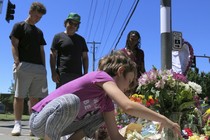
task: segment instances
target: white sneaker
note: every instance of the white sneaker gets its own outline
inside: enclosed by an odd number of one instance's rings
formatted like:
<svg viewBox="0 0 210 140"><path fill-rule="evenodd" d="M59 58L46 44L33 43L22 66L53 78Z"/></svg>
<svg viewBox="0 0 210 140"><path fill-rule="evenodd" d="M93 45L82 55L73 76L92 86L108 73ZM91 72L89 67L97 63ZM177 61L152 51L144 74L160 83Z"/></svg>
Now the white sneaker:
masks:
<svg viewBox="0 0 210 140"><path fill-rule="evenodd" d="M11 133L13 137L14 136L20 136L21 134L21 130L22 126L20 124L16 123L14 126L14 127Z"/></svg>
<svg viewBox="0 0 210 140"><path fill-rule="evenodd" d="M62 135L61 140L68 140L68 138L72 135L65 135L67 136L63 136Z"/></svg>

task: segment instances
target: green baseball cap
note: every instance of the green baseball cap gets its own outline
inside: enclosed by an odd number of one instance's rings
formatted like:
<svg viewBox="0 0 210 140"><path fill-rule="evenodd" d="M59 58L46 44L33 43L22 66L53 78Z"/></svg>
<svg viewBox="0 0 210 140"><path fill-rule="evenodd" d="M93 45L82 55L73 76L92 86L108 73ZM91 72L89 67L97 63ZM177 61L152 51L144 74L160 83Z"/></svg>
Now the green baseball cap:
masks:
<svg viewBox="0 0 210 140"><path fill-rule="evenodd" d="M75 20L76 21L80 23L80 19L81 19L80 15L79 15L76 13L71 13L69 14L67 19Z"/></svg>

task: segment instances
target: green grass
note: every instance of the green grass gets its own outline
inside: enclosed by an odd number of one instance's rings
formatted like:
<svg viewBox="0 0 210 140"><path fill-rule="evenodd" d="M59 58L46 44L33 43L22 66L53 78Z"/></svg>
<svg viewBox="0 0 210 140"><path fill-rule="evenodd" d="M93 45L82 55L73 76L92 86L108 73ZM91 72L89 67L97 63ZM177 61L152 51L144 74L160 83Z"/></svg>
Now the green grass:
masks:
<svg viewBox="0 0 210 140"><path fill-rule="evenodd" d="M0 121L13 121L14 119L14 115L12 114L0 114ZM22 120L26 121L29 120L29 115L23 115L22 118Z"/></svg>

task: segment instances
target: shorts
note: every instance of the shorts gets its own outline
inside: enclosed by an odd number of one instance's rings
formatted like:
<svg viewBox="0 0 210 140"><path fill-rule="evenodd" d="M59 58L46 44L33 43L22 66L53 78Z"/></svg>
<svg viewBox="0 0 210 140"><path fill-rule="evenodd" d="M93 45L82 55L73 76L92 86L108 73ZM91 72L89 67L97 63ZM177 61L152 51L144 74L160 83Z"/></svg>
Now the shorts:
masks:
<svg viewBox="0 0 210 140"><path fill-rule="evenodd" d="M22 62L16 67L14 63L13 68L13 73L15 84L14 83L15 96L13 97L23 98L27 97L42 98L46 97L48 94L48 88L46 74L46 70L44 66L42 65L35 64L24 62Z"/></svg>

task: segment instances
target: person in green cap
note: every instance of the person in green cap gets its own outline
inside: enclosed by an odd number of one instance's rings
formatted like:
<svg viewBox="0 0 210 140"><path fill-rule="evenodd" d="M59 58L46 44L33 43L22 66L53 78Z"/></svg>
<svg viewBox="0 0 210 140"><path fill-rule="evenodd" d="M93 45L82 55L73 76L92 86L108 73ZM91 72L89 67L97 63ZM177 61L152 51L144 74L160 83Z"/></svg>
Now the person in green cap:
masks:
<svg viewBox="0 0 210 140"><path fill-rule="evenodd" d="M88 72L88 65L89 61L88 56L88 50L86 42L84 38L80 35L76 33L78 31L80 23L81 23L81 18L79 14L73 12L69 14L67 18L64 22L64 27L67 29L63 32L61 32L55 35L52 42L50 56L50 64L52 76L52 80L56 83L56 88L57 88L63 85L68 82L80 77Z"/></svg>

